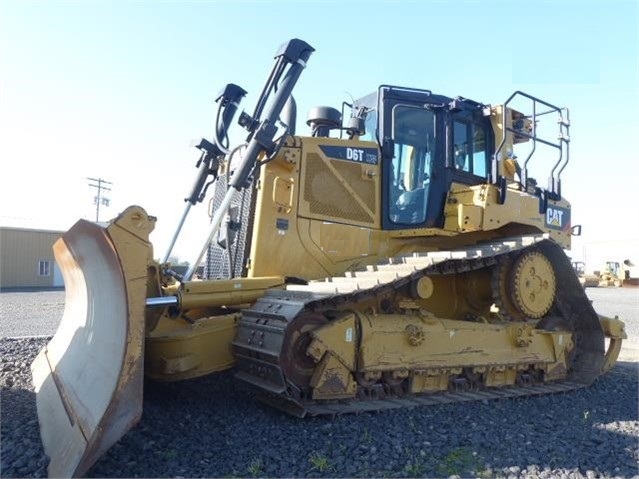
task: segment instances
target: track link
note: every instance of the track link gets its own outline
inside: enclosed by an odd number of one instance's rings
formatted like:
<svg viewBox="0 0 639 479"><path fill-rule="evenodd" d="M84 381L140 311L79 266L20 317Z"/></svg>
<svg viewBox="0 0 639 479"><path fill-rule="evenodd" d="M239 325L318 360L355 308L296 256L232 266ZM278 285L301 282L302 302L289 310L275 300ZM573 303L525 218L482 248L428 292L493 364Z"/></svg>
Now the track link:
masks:
<svg viewBox="0 0 639 479"><path fill-rule="evenodd" d="M305 286L294 286L287 290L271 290L249 309L244 311L233 346L237 362L236 377L258 388L264 401L297 416L314 415L327 415L499 398L529 396L574 390L588 385L601 373L604 356L604 338L598 317L573 271L569 259L560 247L545 235L513 238L512 239L453 251L418 254L395 259L387 264L370 267L364 272L350 272L342 277L313 282ZM493 388L461 388L465 390L411 395L397 394L387 388L359 388L356 399L314 401L306 397L286 376L282 367L282 353L287 331L294 319L301 314L320 313L327 311L356 309L363 301L400 289L423 276L451 275L498 266L530 248L534 248L548 257L555 267L558 286L555 299L555 311L573 331L574 351L566 380L538 384L526 381L522 385Z"/></svg>

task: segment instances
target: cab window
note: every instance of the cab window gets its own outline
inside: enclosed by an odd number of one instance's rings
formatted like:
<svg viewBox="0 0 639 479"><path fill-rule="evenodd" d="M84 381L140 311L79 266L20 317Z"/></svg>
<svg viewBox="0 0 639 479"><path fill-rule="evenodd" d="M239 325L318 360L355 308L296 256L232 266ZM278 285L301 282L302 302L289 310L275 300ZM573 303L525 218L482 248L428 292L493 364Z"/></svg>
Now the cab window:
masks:
<svg viewBox="0 0 639 479"><path fill-rule="evenodd" d="M473 123L473 130L472 137L473 145L472 162L473 166L472 173L477 176L487 177L488 156L487 152L486 131L484 127Z"/></svg>
<svg viewBox="0 0 639 479"><path fill-rule="evenodd" d="M361 140L370 141L377 141L377 110L368 110L365 117L365 133L360 138Z"/></svg>
<svg viewBox="0 0 639 479"><path fill-rule="evenodd" d="M453 136L453 157L454 163L453 165L455 169L470 172L470 165L468 161L468 154L469 148L468 141L469 131L468 124L457 121L454 121Z"/></svg>
<svg viewBox="0 0 639 479"><path fill-rule="evenodd" d="M485 127L479 124L472 122L466 122L455 120L453 123L453 128L452 141L453 145L452 152L453 157L452 166L457 170L466 172L477 176L486 177L488 168L488 161L486 135Z"/></svg>

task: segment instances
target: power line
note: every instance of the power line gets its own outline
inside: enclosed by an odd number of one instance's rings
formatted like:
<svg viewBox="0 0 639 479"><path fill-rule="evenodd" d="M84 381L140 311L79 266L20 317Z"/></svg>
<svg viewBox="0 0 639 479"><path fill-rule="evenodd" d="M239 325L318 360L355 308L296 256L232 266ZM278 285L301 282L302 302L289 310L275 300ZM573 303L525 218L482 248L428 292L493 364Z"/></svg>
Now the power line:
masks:
<svg viewBox="0 0 639 479"><path fill-rule="evenodd" d="M103 185L112 185L113 183L105 180L101 178L92 178L88 177L86 179L95 183L89 183L89 186L97 189L97 196L94 197L94 202L96 206L96 222L99 222L99 215L100 205L109 206L110 199L101 194L103 190L107 191L111 191L111 188Z"/></svg>

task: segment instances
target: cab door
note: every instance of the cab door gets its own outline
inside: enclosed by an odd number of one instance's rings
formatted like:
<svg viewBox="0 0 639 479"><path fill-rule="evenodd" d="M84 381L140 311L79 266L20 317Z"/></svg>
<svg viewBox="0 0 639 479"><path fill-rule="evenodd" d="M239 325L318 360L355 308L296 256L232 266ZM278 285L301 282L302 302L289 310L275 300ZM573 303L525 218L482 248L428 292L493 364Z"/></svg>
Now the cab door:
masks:
<svg viewBox="0 0 639 479"><path fill-rule="evenodd" d="M441 185L445 156L445 132L442 112L440 106L445 97L434 95L427 90L419 90L382 86L379 95L379 137L382 153L382 228L386 230L425 228L439 223L443 212L438 205L439 201L433 199L444 194ZM433 200L436 206L432 208Z"/></svg>

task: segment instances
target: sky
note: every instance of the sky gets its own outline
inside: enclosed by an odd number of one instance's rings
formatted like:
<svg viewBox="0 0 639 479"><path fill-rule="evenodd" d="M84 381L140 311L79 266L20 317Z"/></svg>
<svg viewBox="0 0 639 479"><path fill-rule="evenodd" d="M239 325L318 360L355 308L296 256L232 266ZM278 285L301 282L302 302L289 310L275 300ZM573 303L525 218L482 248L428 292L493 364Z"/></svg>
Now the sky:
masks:
<svg viewBox="0 0 639 479"><path fill-rule="evenodd" d="M503 103L516 89L570 109L571 127L570 162L562 176L563 195L572 203L572 224L582 224L582 236L574 240L571 255L578 260L607 245L618 254L639 256L639 224L637 211L639 183L639 118L639 2L631 1L331 1L98 2L0 1L0 225L67 230L80 218L95 220L94 190L86 178L101 178L110 182L109 207L101 206L100 221L108 220L133 203L141 206L159 219L152 237L156 257L163 256L184 209L195 176L198 151L191 144L202 137L211 138L217 94L226 83L236 83L249 92L241 107L250 113L271 69L277 47L291 38L302 38L316 49L294 92L298 107L298 134L307 134L306 112L315 105L340 106L342 101L366 95L383 83L426 89L449 96L462 96L489 104ZM203 243L209 226L205 204L194 206L173 254L182 260L193 260Z"/></svg>

